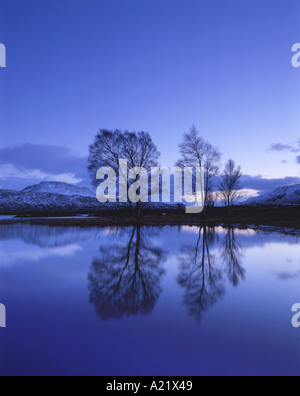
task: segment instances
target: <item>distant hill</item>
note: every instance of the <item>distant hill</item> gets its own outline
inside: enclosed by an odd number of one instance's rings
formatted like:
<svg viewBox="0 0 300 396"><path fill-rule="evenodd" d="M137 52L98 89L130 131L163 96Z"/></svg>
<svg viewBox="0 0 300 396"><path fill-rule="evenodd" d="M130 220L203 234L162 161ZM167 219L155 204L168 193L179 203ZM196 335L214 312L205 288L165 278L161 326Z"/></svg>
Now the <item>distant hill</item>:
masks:
<svg viewBox="0 0 300 396"><path fill-rule="evenodd" d="M284 187L280 187L273 191L254 198L252 198L245 202L246 205L285 205L300 204L300 184L289 186Z"/></svg>
<svg viewBox="0 0 300 396"><path fill-rule="evenodd" d="M81 187L76 186L61 182L41 182L40 184L29 186L22 190L23 193L44 193L57 194L69 196L76 196L89 197L96 198L96 192L94 193L87 188Z"/></svg>
<svg viewBox="0 0 300 396"><path fill-rule="evenodd" d="M19 191L16 190L2 189L0 189L0 194L5 193L15 193Z"/></svg>
<svg viewBox="0 0 300 396"><path fill-rule="evenodd" d="M96 193L92 193L89 189L75 186L66 183L56 182L43 182L39 184L27 187L21 191L0 190L0 215L10 214L43 213L58 213L73 214L78 213L83 214L98 213L116 211L123 209L131 210L130 205L126 203L107 203L103 204L98 202L96 198ZM142 206L152 210L161 210L178 209L179 205L175 204L153 203L147 203Z"/></svg>
<svg viewBox="0 0 300 396"><path fill-rule="evenodd" d="M40 192L26 192L23 191L19 192L4 192L0 193L0 214L9 214L35 212L68 212L72 213L76 212L83 213L88 213L91 211L99 209L99 203L96 198L87 197L78 195L68 195Z"/></svg>

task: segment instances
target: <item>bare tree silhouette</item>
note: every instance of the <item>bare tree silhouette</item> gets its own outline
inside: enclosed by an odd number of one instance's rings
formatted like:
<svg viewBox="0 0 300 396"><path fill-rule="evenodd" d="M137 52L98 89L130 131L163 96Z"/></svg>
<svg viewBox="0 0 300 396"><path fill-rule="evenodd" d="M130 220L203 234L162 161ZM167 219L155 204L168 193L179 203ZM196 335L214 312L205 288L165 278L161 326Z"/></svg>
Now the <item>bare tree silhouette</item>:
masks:
<svg viewBox="0 0 300 396"><path fill-rule="evenodd" d="M243 195L241 191L241 186L240 182L242 175L241 167L236 165L236 163L231 159L226 163L221 179L219 189L220 189L219 194L220 199L223 203L223 205L228 207L229 214L230 214L230 210L232 206L234 206Z"/></svg>
<svg viewBox="0 0 300 396"><path fill-rule="evenodd" d="M160 284L161 279L165 272L163 265L165 258L165 252L161 249L151 246L151 242L142 228L138 226L128 230L129 232L129 239L127 243L118 242L113 246L100 247L101 258L94 260L88 277L89 282L90 302L95 305L97 313L101 319L120 318L139 314L146 315L151 313L162 291Z"/></svg>
<svg viewBox="0 0 300 396"><path fill-rule="evenodd" d="M129 194L130 185L134 185L134 180L142 185L145 188L136 188L135 196L139 198L133 205L131 200L129 200L130 206L135 208L135 212L138 218L140 216L141 206L140 202L145 198L140 190L146 190L147 202L148 200L148 180L140 180L142 176L135 172L136 169L143 168L148 172L154 167L158 167L160 154L149 133L145 132L132 132L116 130L115 131L101 130L96 136L93 144L89 146L88 169L92 182L97 187L100 181L96 179L97 172L100 168L105 167L113 169L117 180L123 181L127 189L126 197L123 192L118 191L118 198L125 198L125 202L129 202L127 198ZM128 169L120 171L120 160L126 160L129 168L133 170L133 179L129 184L128 179Z"/></svg>
<svg viewBox="0 0 300 396"><path fill-rule="evenodd" d="M187 133L184 133L182 142L179 146L180 158L177 162L177 166L182 168L187 167L195 168L199 167L204 170L204 196L202 199L204 206L208 206L213 196L211 194L214 189L216 176L219 174L219 163L222 156L218 148L214 147L203 138L195 126L193 125Z"/></svg>

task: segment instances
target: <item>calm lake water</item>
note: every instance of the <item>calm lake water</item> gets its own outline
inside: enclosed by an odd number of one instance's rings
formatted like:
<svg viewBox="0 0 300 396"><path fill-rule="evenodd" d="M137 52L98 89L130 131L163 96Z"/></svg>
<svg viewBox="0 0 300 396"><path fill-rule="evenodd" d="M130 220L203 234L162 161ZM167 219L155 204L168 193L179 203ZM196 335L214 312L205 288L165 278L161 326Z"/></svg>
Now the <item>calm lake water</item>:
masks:
<svg viewBox="0 0 300 396"><path fill-rule="evenodd" d="M7 329L0 329L0 374L5 375L237 375L300 375L300 330L291 326L291 307L300 301L300 237L273 232L216 228L185 227L100 229L92 228L71 228L23 225L1 225L0 230L0 302L7 306Z"/></svg>

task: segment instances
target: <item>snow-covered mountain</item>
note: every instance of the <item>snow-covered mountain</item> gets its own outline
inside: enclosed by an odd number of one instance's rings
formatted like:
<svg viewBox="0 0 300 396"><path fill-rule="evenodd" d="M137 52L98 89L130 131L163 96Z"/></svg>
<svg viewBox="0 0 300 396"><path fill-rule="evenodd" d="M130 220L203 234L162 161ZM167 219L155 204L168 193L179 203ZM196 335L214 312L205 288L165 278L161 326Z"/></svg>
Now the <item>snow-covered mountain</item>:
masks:
<svg viewBox="0 0 300 396"><path fill-rule="evenodd" d="M59 194L39 192L28 192L20 191L22 192L4 193L0 193L0 213L3 214L25 213L36 212L34 213L43 212L68 212L73 213L77 212L88 213L99 208L99 203L96 198L84 197L77 195L72 196Z"/></svg>
<svg viewBox="0 0 300 396"><path fill-rule="evenodd" d="M289 186L277 188L277 189L271 192L266 193L254 198L249 199L245 204L248 205L283 205L300 204L300 184L297 185Z"/></svg>
<svg viewBox="0 0 300 396"><path fill-rule="evenodd" d="M59 194L69 196L75 196L90 197L95 198L97 193L94 193L87 188L81 187L76 186L61 182L42 182L39 184L27 187L21 191L24 193L44 193Z"/></svg>
<svg viewBox="0 0 300 396"><path fill-rule="evenodd" d="M15 214L45 214L49 213L54 214L90 214L115 211L122 209L130 209L129 203L107 203L103 204L99 203L95 195L90 190L64 183L54 182L44 182L37 185L27 187L21 191L16 191L0 190L0 215ZM178 204L159 203L157 204L148 203L143 205L145 209L158 210L162 211L172 209L178 209Z"/></svg>

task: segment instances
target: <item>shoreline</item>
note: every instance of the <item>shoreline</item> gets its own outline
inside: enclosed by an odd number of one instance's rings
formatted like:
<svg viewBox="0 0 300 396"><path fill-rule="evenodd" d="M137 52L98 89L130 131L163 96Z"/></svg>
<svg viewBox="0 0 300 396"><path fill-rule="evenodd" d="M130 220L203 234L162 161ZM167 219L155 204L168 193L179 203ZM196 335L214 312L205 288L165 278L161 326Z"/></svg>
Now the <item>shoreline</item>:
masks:
<svg viewBox="0 0 300 396"><path fill-rule="evenodd" d="M244 229L277 230L300 233L300 206L294 207L257 207L253 208L245 207L236 207L232 208L230 216L226 208L207 208L205 212L198 215L189 215L182 213L145 213L143 217L138 219L127 213L120 212L107 214L79 214L67 213L61 214L39 213L28 215L18 215L8 214L0 216L0 225L5 225L24 224L54 226L69 227L97 227L148 226L158 227L171 226L187 226L232 227Z"/></svg>

